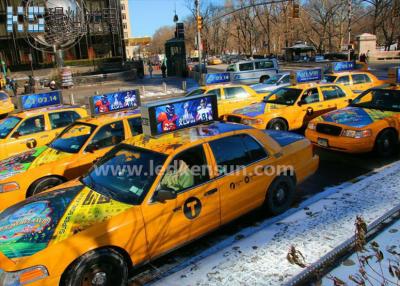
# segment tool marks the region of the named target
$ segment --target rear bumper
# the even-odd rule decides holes
[[[374,147],[375,141],[373,137],[361,138],[357,139],[355,138],[351,138],[340,136],[333,136],[325,134],[319,133],[313,130],[307,129],[304,135],[315,145],[322,148],[327,149],[348,153],[366,153],[372,151]],[[328,146],[321,146],[318,142],[319,138],[328,140]]]

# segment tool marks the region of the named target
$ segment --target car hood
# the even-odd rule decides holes
[[[275,110],[281,109],[287,107],[284,105],[270,103],[260,102],[258,103],[254,103],[250,105],[240,109],[236,110],[232,113],[242,115],[249,117],[255,117],[268,112]]]
[[[380,120],[393,115],[395,113],[388,111],[381,111],[373,109],[368,109],[356,107],[349,107],[333,111],[321,116],[318,120],[319,121],[331,122],[357,128],[362,128],[371,124],[378,120]]]
[[[28,170],[36,167],[72,156],[73,154],[63,152],[50,148],[46,146],[41,146],[43,147],[38,147],[23,153],[13,156],[10,158],[0,161],[0,180],[3,180],[13,176],[27,171]]]
[[[73,186],[59,189],[41,194],[27,199],[7,209],[0,214],[0,252],[10,259],[16,259],[32,255],[44,249],[50,245],[60,242],[88,228],[94,224],[102,222],[132,207],[132,205],[121,203],[104,196],[80,184]]]
[[[280,85],[273,84],[269,84],[260,83],[252,85],[251,84],[251,88],[258,92],[270,92],[275,90],[281,87],[284,87],[290,85],[288,84],[278,84]]]

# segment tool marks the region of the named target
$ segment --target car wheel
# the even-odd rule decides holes
[[[116,251],[112,249],[101,249],[86,254],[79,258],[71,265],[63,276],[64,279],[62,285],[67,286],[105,286],[128,285],[128,265],[122,256]]]
[[[391,130],[385,130],[379,134],[376,140],[375,145],[375,150],[379,156],[383,157],[387,157],[393,155],[396,150],[396,148],[398,144],[398,140],[397,136],[395,132]]]
[[[260,79],[260,81],[258,82],[262,83],[266,80],[270,78],[269,77],[264,75],[265,76],[261,76]]]
[[[57,177],[45,177],[47,178],[43,178],[35,182],[29,189],[27,193],[27,197],[31,197],[32,196],[43,192],[47,190],[63,183],[64,181],[61,179]]]
[[[267,129],[279,130],[283,131],[287,131],[288,129],[287,123],[282,119],[278,118],[277,118],[270,121],[267,126]]]
[[[0,116],[0,120],[1,120],[7,117],[8,116],[7,112],[6,114],[1,114]]]
[[[288,209],[289,209],[292,204],[294,199],[295,189],[295,184],[293,179],[287,176],[279,176],[274,180],[270,186],[269,186],[265,203],[265,206],[270,214],[275,215],[282,213]]]

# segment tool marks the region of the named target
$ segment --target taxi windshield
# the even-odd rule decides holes
[[[264,81],[263,80],[263,84],[269,85],[273,85],[276,84],[281,77],[281,75],[273,75],[273,76]]]
[[[375,109],[379,110],[388,111],[400,112],[400,90],[375,89],[372,89],[363,93],[354,100],[350,106],[356,107],[360,107],[370,109]]]
[[[289,88],[279,88],[269,95],[265,97],[263,101],[266,103],[272,103],[286,105],[292,105],[296,102],[302,91],[301,89]]]
[[[205,90],[203,89],[196,89],[194,90],[193,90],[186,94],[186,96],[191,96],[200,95],[204,94]]]
[[[103,195],[119,202],[136,205],[140,204],[149,190],[158,174],[157,172],[165,162],[167,155],[144,149],[121,144],[117,146],[112,150],[97,164],[90,170],[86,176],[81,179],[81,182],[90,188]]]
[[[21,118],[12,116],[10,117],[8,117],[1,121],[0,122],[0,139],[3,139],[7,137],[10,133],[16,126],[21,120]]]
[[[82,147],[93,133],[97,126],[89,124],[75,123],[66,129],[57,137],[50,143],[49,147],[50,147],[56,150],[68,153],[78,153]]]
[[[325,75],[324,77],[324,81],[328,83],[334,83],[337,77],[338,76]]]

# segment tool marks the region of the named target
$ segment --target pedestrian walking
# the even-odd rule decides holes
[[[368,63],[369,62],[370,54],[370,50],[368,50],[365,56],[365,63]]]
[[[151,62],[149,61],[148,65],[148,69],[150,77],[151,79],[152,77],[153,71],[153,67]]]
[[[359,61],[365,63],[366,61],[366,56],[363,52],[360,56],[359,60],[361,60]]]
[[[13,96],[16,97],[17,95],[18,84],[16,80],[13,77],[10,81],[10,85],[11,89],[13,92]]]
[[[166,74],[167,66],[166,67],[165,62],[163,62],[161,66],[162,74],[163,78],[166,78]]]
[[[35,80],[31,74],[29,77],[28,83],[29,85],[29,89],[31,93],[35,93]]]

